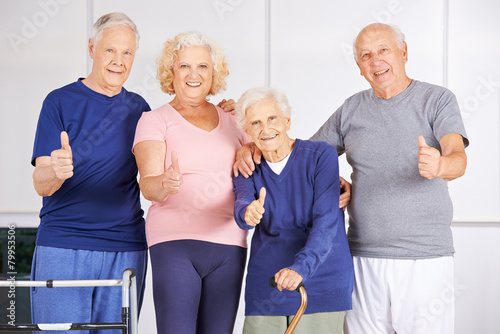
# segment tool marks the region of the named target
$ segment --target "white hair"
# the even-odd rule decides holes
[[[225,59],[222,48],[212,39],[208,36],[198,31],[188,31],[177,35],[174,39],[173,49],[172,51],[177,54],[178,51],[185,47],[202,46],[206,48],[210,52],[214,66],[215,70],[217,70],[217,66]]]
[[[110,27],[119,25],[123,25],[127,26],[131,28],[135,34],[136,38],[136,49],[139,45],[140,36],[137,28],[133,21],[126,15],[122,13],[114,12],[112,13],[106,14],[102,16],[97,20],[93,26],[92,36],[92,40],[97,44],[102,34],[103,30]]]
[[[274,88],[266,87],[257,87],[248,90],[240,97],[236,104],[235,109],[235,116],[237,124],[240,128],[245,129],[246,127],[246,113],[247,109],[254,105],[259,103],[266,99],[270,99],[275,102],[278,107],[283,114],[287,118],[291,118],[291,108],[288,102],[288,100],[284,93]]]
[[[374,23],[372,24],[367,26],[367,27],[372,26],[383,27],[388,28],[393,31],[398,48],[402,48],[404,41],[405,43],[405,34],[396,25],[379,23]],[[353,43],[353,52],[355,60],[358,61],[358,57],[356,47],[356,42],[359,36],[359,33],[354,40]],[[364,30],[366,27],[361,29]]]

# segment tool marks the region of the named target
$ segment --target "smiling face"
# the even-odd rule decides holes
[[[246,124],[245,131],[250,140],[252,140],[262,152],[265,159],[271,162],[276,162],[280,161],[290,153],[293,141],[289,137],[287,132],[290,128],[290,119],[285,117],[276,103],[272,99],[266,98],[260,102],[249,107],[246,111]]]
[[[101,36],[97,42],[89,39],[89,52],[90,56],[93,60],[92,71],[88,78],[87,83],[90,88],[100,93],[110,96],[118,94],[129,75],[134,60],[136,48],[136,36],[134,32],[130,27],[123,25],[118,25],[105,28],[102,32]]]
[[[411,81],[407,76],[405,70],[405,63],[407,60],[407,48],[405,42],[399,47],[394,33],[390,27],[379,25],[373,25],[367,27],[361,31],[356,40],[355,46],[356,46],[357,63],[360,69],[361,73],[369,83],[374,91],[376,96],[388,99],[404,91]]]
[[[207,48],[203,46],[194,46],[192,47],[183,47],[177,54],[177,60],[173,67],[173,72],[174,78],[173,82],[176,98],[186,101],[195,101],[206,100],[211,88],[213,79],[213,69],[214,67],[211,54]]]

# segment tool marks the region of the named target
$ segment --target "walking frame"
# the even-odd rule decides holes
[[[67,287],[113,287],[122,286],[122,303],[121,314],[122,322],[114,323],[61,323],[39,324],[0,324],[0,332],[20,332],[43,331],[85,330],[92,330],[101,329],[105,330],[116,329],[121,329],[123,334],[138,334],[138,313],[137,292],[136,271],[132,267],[124,270],[122,279],[92,280],[58,280],[36,281],[0,281],[0,287],[44,287],[48,288]]]

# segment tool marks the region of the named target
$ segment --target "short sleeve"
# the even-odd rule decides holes
[[[50,156],[52,151],[60,148],[61,143],[60,138],[60,133],[63,131],[69,131],[64,126],[59,104],[54,93],[50,93],[44,101],[42,107],[39,117],[36,131],[31,164],[35,167],[35,161],[37,157],[46,156]]]
[[[151,140],[158,141],[165,141],[166,133],[166,123],[161,116],[159,112],[156,109],[155,111],[143,112],[141,117],[138,122],[135,134],[134,142],[133,147],[137,144],[143,141],[147,141]]]
[[[332,145],[336,148],[339,155],[343,154],[345,151],[342,134],[341,127],[341,122],[343,106],[342,106],[337,109],[335,113],[330,116],[330,117],[321,127],[310,139],[314,141],[324,141]]]
[[[433,128],[434,136],[439,140],[445,135],[451,133],[458,133],[463,137],[464,145],[466,148],[469,143],[458,103],[454,94],[450,90],[445,89],[440,97],[437,105],[437,109],[435,117],[433,121]]]

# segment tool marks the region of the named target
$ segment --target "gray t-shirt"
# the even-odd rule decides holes
[[[347,99],[344,103],[327,121],[311,139],[325,141],[335,146],[339,154],[346,153],[347,159],[353,170],[351,177],[352,184],[351,201],[348,208],[349,216],[348,238],[352,255],[368,257],[399,259],[420,259],[452,255],[454,251],[451,228],[453,209],[446,181],[439,178],[429,180],[419,175],[417,159],[418,147],[417,137],[423,135],[428,145],[440,149],[439,140],[448,133],[459,133],[464,139],[464,146],[469,144],[455,95],[445,88],[414,80],[405,91],[388,100],[376,97],[371,89],[360,92]]]

